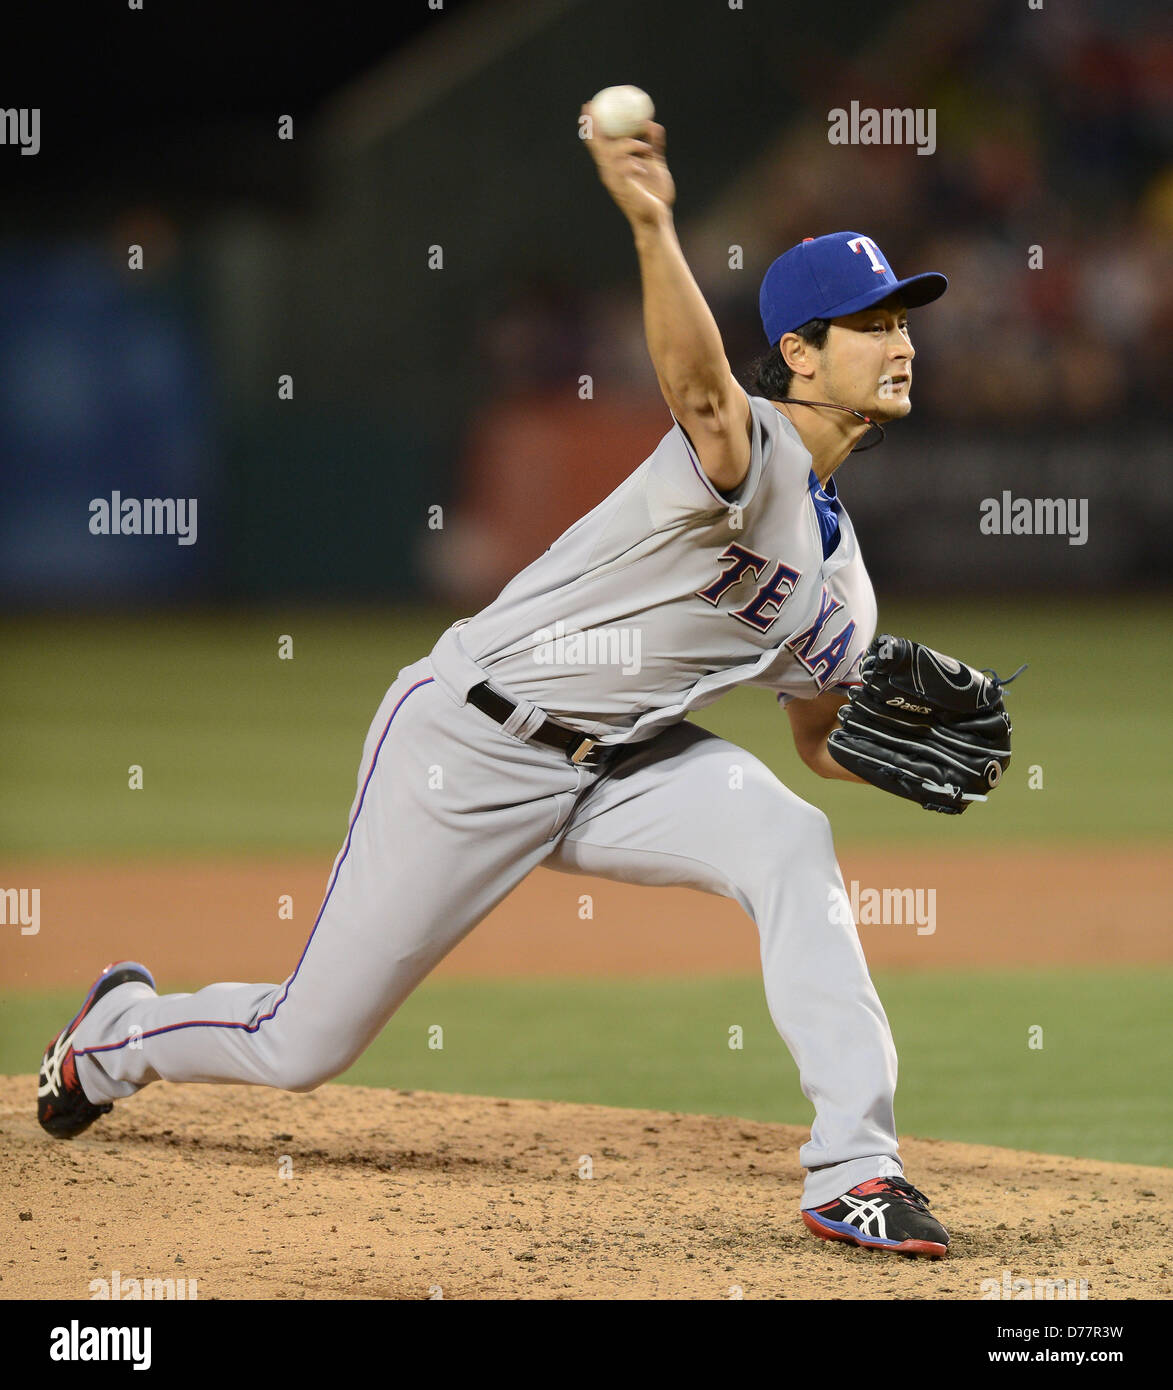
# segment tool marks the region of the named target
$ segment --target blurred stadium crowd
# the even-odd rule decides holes
[[[637,268],[628,233],[573,136],[578,101],[609,79],[646,83],[667,128],[681,242],[741,378],[765,348],[756,298],[767,265],[801,238],[849,227],[876,239],[899,276],[932,269],[950,276],[950,293],[911,317],[917,356],[912,415],[879,469],[852,470],[852,518],[870,524],[869,565],[885,585],[1078,589],[1170,582],[1173,488],[1163,428],[1173,377],[1164,328],[1173,313],[1173,22],[1165,0],[970,0],[900,0],[875,15],[867,1],[733,12],[704,0],[590,0],[510,9],[522,30],[499,41],[501,9],[472,0],[425,41],[395,49],[351,32],[334,68],[307,43],[292,43],[269,91],[244,76],[271,39],[263,27],[233,50],[237,112],[209,125],[199,84],[170,114],[96,123],[50,91],[42,153],[10,162],[0,197],[0,595],[10,605],[440,597],[469,606],[486,600],[644,459],[670,425],[644,342]],[[1087,498],[1093,520],[1090,546],[1000,547],[977,532],[978,503],[1014,481],[1027,494]],[[113,494],[200,498],[197,546],[90,534],[90,505]],[[935,111],[935,151],[828,143],[829,112],[850,105]],[[200,72],[140,30],[157,82]],[[301,79],[297,140],[273,140],[271,111]],[[914,554],[884,524],[914,506],[924,528]],[[666,23],[691,40],[687,58],[663,47]],[[144,271],[127,272],[127,247],[147,247]],[[501,107],[501,90],[525,90],[528,100]],[[434,242],[444,243],[443,273],[428,262]]]
[[[967,33],[949,6],[938,6],[939,33],[927,36],[918,11],[917,44],[938,60],[916,81],[917,97],[869,63],[837,82],[867,107],[908,107],[917,99],[937,110],[937,151],[923,159],[900,147],[829,147],[816,89],[806,95],[803,111],[717,205],[690,221],[686,200],[678,200],[678,226],[686,254],[719,322],[735,372],[766,347],[756,315],[756,287],[769,261],[803,236],[848,227],[875,235],[901,275],[936,268],[950,275],[950,293],[913,319],[914,341],[932,368],[917,379],[917,416],[1016,427],[1060,419],[1107,420],[1121,413],[1157,416],[1173,393],[1173,357],[1160,347],[1173,304],[1173,32],[1155,30],[1141,6],[1099,7],[1084,1],[1050,17],[1045,29],[1020,5],[1012,35],[997,12]],[[503,391],[565,381],[591,362],[596,381],[641,392],[656,387],[643,347],[638,298],[627,286],[594,297],[550,280],[518,288],[506,310],[484,330],[479,349]],[[745,271],[729,274],[728,247],[743,245]]]

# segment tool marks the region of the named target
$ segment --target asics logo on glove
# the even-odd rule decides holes
[[[839,727],[829,734],[826,747],[831,758],[861,780],[934,811],[956,815],[987,796],[1002,780],[1010,761],[1010,720],[1001,699],[1007,681],[906,638],[880,633],[859,662],[860,682],[837,713]],[[915,718],[900,718],[905,711]]]

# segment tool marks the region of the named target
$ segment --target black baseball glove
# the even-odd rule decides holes
[[[989,791],[997,785],[1010,762],[1012,725],[1002,702],[1002,688],[1026,668],[1003,681],[992,672],[982,672],[911,640],[884,634],[876,637],[860,662],[861,683],[837,713],[841,727],[828,736],[828,750],[837,763],[874,785],[944,814],[960,814],[974,800],[985,800]]]

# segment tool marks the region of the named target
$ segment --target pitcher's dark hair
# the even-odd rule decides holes
[[[749,364],[742,376],[742,383],[751,394],[774,400],[789,396],[794,374],[782,358],[777,343],[765,353]],[[816,349],[825,347],[831,324],[830,320],[817,318],[808,321],[793,331]]]

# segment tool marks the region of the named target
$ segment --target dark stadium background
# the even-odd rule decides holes
[[[939,267],[953,280],[946,300],[913,318],[918,359],[913,417],[839,478],[881,592],[1133,592],[1169,584],[1173,498],[1166,439],[1171,357],[1162,346],[1173,307],[1170,26],[1159,4],[1083,1],[1032,12],[1022,0],[729,7],[693,0],[423,4],[384,12],[276,5],[68,6],[16,18],[0,61],[4,103],[42,108],[42,149],[34,159],[0,148],[0,594],[8,609],[296,599],[431,600],[476,607],[650,452],[668,422],[641,344],[636,263],[627,230],[574,137],[579,103],[611,81],[646,85],[667,128],[681,239],[739,370],[762,348],[756,290],[768,261],[801,237],[849,225],[875,237],[901,273]],[[90,537],[85,503],[118,487],[126,496],[199,495],[200,541],[189,548]],[[850,102],[936,108],[938,150],[833,148],[825,140],[827,110]],[[1017,495],[1087,499],[1089,544],[979,535],[979,503],[1008,487]],[[125,247],[143,243],[147,269],[128,273]],[[277,115],[294,116],[294,140],[276,139]],[[1046,268],[1026,270],[1027,246],[1042,245]],[[277,401],[280,374],[294,375],[294,400]],[[578,400],[579,375],[593,377],[595,401]],[[428,529],[428,508],[439,505],[447,535]],[[443,271],[426,267],[432,243],[444,246]]]

